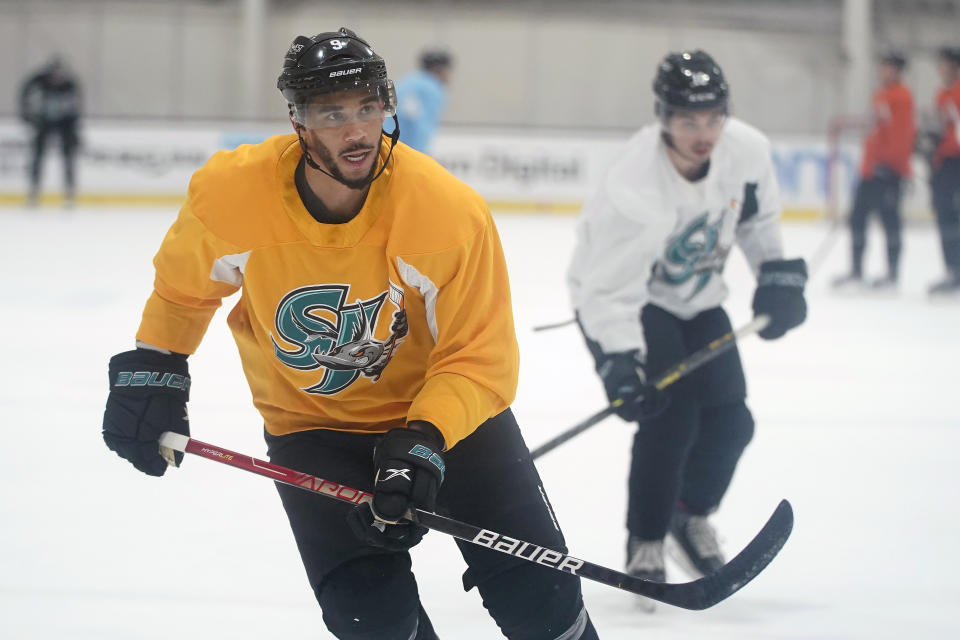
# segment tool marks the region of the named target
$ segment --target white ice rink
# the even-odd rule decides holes
[[[0,486],[0,638],[67,640],[329,638],[306,581],[275,490],[262,478],[194,457],[161,479],[145,477],[105,448],[100,435],[108,356],[130,347],[152,280],[151,259],[175,211],[81,210],[0,211]],[[754,582],[710,611],[690,612],[661,606],[653,616],[636,610],[631,596],[606,586],[584,583],[585,600],[602,639],[716,638],[721,639],[960,638],[960,517],[956,492],[960,486],[960,303],[930,303],[923,294],[927,283],[942,274],[939,248],[932,225],[906,231],[902,289],[898,296],[842,298],[830,293],[827,283],[847,262],[845,235],[808,287],[809,321],[777,343],[750,337],[741,344],[757,431],[716,520],[731,556],[753,536],[782,497],[792,501],[797,518],[794,533],[777,559]],[[510,265],[522,361],[521,384],[515,410],[531,448],[603,406],[603,395],[578,332],[570,327],[536,335],[531,326],[569,317],[562,277],[571,248],[573,218],[499,216],[498,221]],[[619,570],[623,565],[625,490],[631,428],[614,417],[543,457],[538,464],[574,555]],[[191,363],[193,436],[263,458],[260,421],[249,400],[234,346],[221,311]],[[415,551],[415,568],[426,607],[444,640],[488,640],[500,637],[475,594],[460,590],[462,563],[451,539],[434,532]],[[737,326],[748,321],[753,282],[738,252],[726,272],[733,291],[727,307]],[[826,232],[824,225],[786,225],[788,254],[810,256]],[[880,269],[879,237],[873,234],[869,267]]]

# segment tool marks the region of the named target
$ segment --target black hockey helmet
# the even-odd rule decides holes
[[[342,28],[336,32],[326,32],[311,36],[296,36],[285,55],[282,70],[276,85],[290,106],[293,119],[301,123],[297,107],[303,104],[309,97],[343,90],[364,89],[377,93],[384,103],[385,116],[390,117],[396,113],[397,100],[394,85],[387,75],[386,66],[382,57],[375,53],[368,43],[350,29]]]
[[[703,110],[720,108],[726,110],[729,99],[729,89],[721,69],[709,54],[701,50],[669,53],[659,64],[652,88],[657,98],[657,113],[665,118],[672,110]]]
[[[950,46],[941,46],[938,51],[938,56],[942,59],[947,61],[954,65],[960,66],[960,47]]]
[[[452,64],[452,56],[446,50],[440,49],[427,49],[421,53],[420,60],[420,67],[424,70],[433,70],[431,69],[450,67]]]
[[[905,54],[897,50],[888,50],[880,55],[879,58],[880,63],[888,65],[896,68],[902,70],[907,66],[907,59]]]

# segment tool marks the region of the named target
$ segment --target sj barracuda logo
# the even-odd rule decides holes
[[[286,294],[277,306],[275,317],[275,335],[271,335],[277,359],[286,366],[302,371],[323,370],[319,382],[302,389],[307,393],[325,395],[335,394],[345,389],[362,376],[377,382],[408,330],[402,289],[390,282],[389,290],[366,300],[356,299],[353,304],[347,304],[350,285],[335,284],[301,287]],[[395,308],[389,336],[384,340],[377,340],[373,334],[385,302],[388,298]]]
[[[722,227],[729,211],[724,210],[719,219],[711,223],[708,219],[710,214],[705,213],[693,221],[677,236],[673,239],[665,254],[665,259],[657,265],[656,272],[658,276],[673,286],[682,285],[692,278],[696,278],[696,282],[688,298],[692,298],[704,288],[714,274],[722,270],[729,248],[718,244]]]

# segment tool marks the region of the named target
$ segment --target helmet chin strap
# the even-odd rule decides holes
[[[325,170],[317,163],[313,159],[303,138],[301,133],[302,125],[297,124],[296,130],[303,155],[307,165],[316,170],[351,188],[358,188],[353,185],[347,183],[342,179]],[[367,186],[379,177],[387,167],[395,147],[399,140],[399,122],[398,117],[395,113],[393,117],[395,127],[393,133],[390,135],[391,143],[388,155],[379,171],[359,188]]]

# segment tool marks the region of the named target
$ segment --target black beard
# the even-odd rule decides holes
[[[333,155],[327,146],[318,141],[316,142],[317,152],[321,161],[327,168],[332,176],[350,189],[361,190],[369,186],[373,179],[373,176],[377,168],[377,162],[375,158],[368,173],[365,177],[352,180],[346,179],[340,170]],[[379,156],[380,145],[382,142],[382,138],[378,143],[375,150],[375,157]]]

